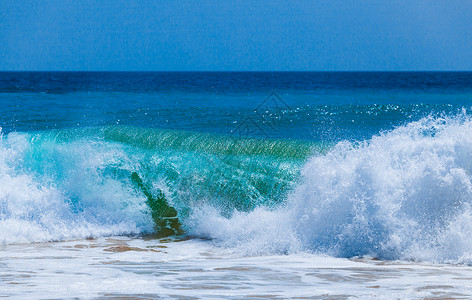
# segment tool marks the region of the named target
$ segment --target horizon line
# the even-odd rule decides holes
[[[249,71],[241,70],[214,70],[210,71],[184,70],[0,70],[0,73],[18,73],[27,72],[31,73],[35,72],[40,73],[54,72],[59,73],[465,73],[472,72],[472,70],[309,70],[311,71],[303,70],[297,70],[271,71],[253,70]]]

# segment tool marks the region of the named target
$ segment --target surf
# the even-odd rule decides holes
[[[472,161],[472,119],[465,113],[452,117],[431,116],[374,136],[369,140],[358,142],[340,142],[326,154],[314,155],[302,167],[300,183],[290,192],[284,205],[275,210],[258,208],[248,213],[239,212],[230,218],[223,218],[209,207],[195,212],[192,229],[195,234],[208,236],[224,246],[235,248],[248,254],[287,253],[305,251],[341,257],[369,257],[391,260],[395,259],[461,263],[471,264],[472,243],[469,238],[472,233],[472,185],[471,181]]]
[[[189,231],[186,220],[193,208],[209,203],[223,215],[229,217],[236,211],[250,211],[258,206],[275,207],[284,201],[286,193],[295,186],[303,160],[316,151],[322,151],[322,146],[311,143],[294,141],[251,139],[201,133],[119,126],[109,126],[34,132],[15,132],[2,136],[0,147],[1,170],[0,219],[4,232],[0,241],[2,244],[60,240],[111,235],[152,234],[156,236],[178,235]]]
[[[367,140],[354,142],[343,141],[333,145],[285,140],[248,139],[214,134],[120,126],[11,133],[2,137],[0,147],[0,224],[3,234],[0,242],[4,244],[56,240],[113,235],[156,234],[161,236],[178,234],[211,239],[214,244],[250,255],[288,253],[304,251],[341,257],[364,256],[390,260],[395,259],[463,263],[471,263],[472,243],[468,238],[472,233],[472,118],[465,112],[454,116],[430,116],[378,134]]]

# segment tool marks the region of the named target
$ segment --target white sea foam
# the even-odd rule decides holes
[[[27,134],[12,133],[0,140],[0,244],[36,242],[118,234],[129,234],[152,230],[152,221],[143,195],[138,195],[127,186],[116,180],[109,178],[103,178],[97,173],[107,164],[113,163],[113,159],[120,155],[119,150],[98,144],[94,145],[79,141],[74,144],[63,144],[46,141],[33,141],[32,136]]]
[[[296,251],[300,250],[319,252],[342,257],[365,255],[389,259],[406,259],[448,262],[470,262],[472,250],[472,185],[471,181],[472,161],[472,121],[466,114],[452,118],[427,118],[408,124],[390,132],[379,134],[368,141],[357,144],[342,142],[326,155],[315,156],[308,161],[303,169],[303,181],[288,198],[286,206],[274,211],[257,210],[249,213],[236,213],[231,219],[226,219],[207,209],[198,209],[192,219],[191,231],[195,234],[211,237],[224,246],[239,247],[248,253]]]
[[[234,212],[230,218],[216,207],[222,203],[217,200],[190,201],[189,216],[182,215],[181,221],[187,232],[192,235],[211,238],[219,245],[251,254],[291,253],[301,251],[309,251],[343,257],[370,256],[386,259],[407,259],[446,262],[472,263],[472,178],[472,119],[465,114],[451,118],[429,117],[378,135],[367,141],[356,143],[341,142],[328,153],[310,158],[303,167],[301,181],[281,206],[268,209],[262,206],[250,212]],[[124,146],[118,143],[78,138],[65,142],[26,133],[11,133],[0,141],[0,243],[32,242],[152,231],[153,224],[145,196],[134,188],[128,175],[144,161],[138,152],[126,152]],[[108,175],[118,170],[125,170],[127,175]],[[183,189],[175,194],[186,194]]]
[[[17,299],[44,298],[83,298],[87,299],[106,298],[164,298],[245,299],[256,298],[281,299],[302,298],[338,299],[381,299],[468,298],[471,293],[470,278],[472,267],[424,263],[337,258],[314,254],[300,253],[289,255],[240,256],[232,249],[214,247],[211,242],[197,239],[174,242],[168,239],[160,240],[155,239],[147,240],[123,237],[112,237],[89,240],[78,240],[55,243],[39,243],[23,245],[0,245],[0,296]]]

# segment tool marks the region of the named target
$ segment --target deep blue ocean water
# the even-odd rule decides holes
[[[283,105],[271,104],[269,111],[274,114],[282,112],[284,116],[271,127],[251,131],[251,136],[260,137],[339,141],[343,139],[356,140],[366,139],[383,130],[390,130],[395,127],[431,114],[444,113],[449,114],[470,106],[472,93],[472,73],[374,72],[278,72],[217,72],[213,73],[123,72],[1,72],[0,77],[0,124],[5,134],[14,131],[32,131],[90,126],[123,125],[143,127],[229,134],[248,117],[259,123],[253,112],[273,92],[283,101]]]
[[[346,257],[366,255],[388,259],[458,260],[472,249],[465,236],[470,236],[472,225],[472,123],[470,115],[472,96],[472,73],[462,72],[281,72],[220,72],[210,73],[126,72],[1,72],[0,79],[0,243],[36,242],[124,234],[180,234],[208,238],[229,247],[246,243],[256,254],[305,250]],[[428,249],[428,256],[416,249]]]

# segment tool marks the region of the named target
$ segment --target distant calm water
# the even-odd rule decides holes
[[[5,133],[13,131],[29,131],[111,125],[125,125],[149,128],[171,129],[228,134],[253,111],[273,91],[291,108],[284,111],[284,118],[273,128],[262,133],[254,131],[253,136],[315,140],[361,140],[369,138],[381,130],[388,130],[433,113],[455,113],[463,107],[469,108],[472,91],[472,73],[375,73],[363,72],[345,73],[341,72],[329,73],[270,73],[221,72],[213,73],[136,73],[67,72],[2,72],[0,76],[0,125]]]
[[[364,272],[363,287],[381,285],[377,295],[388,295],[390,288],[373,260],[363,272],[360,263],[345,258],[372,257],[388,261],[400,260],[462,264],[472,264],[472,73],[456,72],[371,73],[223,72],[210,73],[2,72],[0,76],[0,242],[7,256],[23,247],[40,262],[52,259],[34,242],[42,242],[59,256],[66,252],[67,268],[56,274],[67,274],[92,289],[87,295],[79,285],[73,290],[85,297],[135,295],[129,291],[165,292],[167,296],[193,296],[189,288],[204,290],[199,296],[227,296],[228,289],[235,288],[233,296],[244,297],[250,292],[266,297],[311,296],[309,286],[326,284],[328,291],[342,288],[341,297],[373,295],[352,288],[353,278]],[[440,279],[425,290],[421,282],[411,283],[418,296],[450,295],[471,270],[461,268],[462,276],[442,278],[451,281],[446,288]],[[12,265],[3,270],[21,285],[1,295],[17,296],[45,278],[23,279],[21,270]],[[391,266],[397,289],[406,289],[401,278],[413,279],[426,272],[425,267],[411,263],[409,271]],[[92,283],[133,273],[135,280],[127,292],[119,291],[123,283],[101,289]],[[85,280],[74,272],[79,257],[82,265],[91,265],[103,259],[103,272],[91,267]],[[25,259],[12,254],[19,265],[32,272],[40,271]],[[164,242],[183,241],[166,246],[147,238],[147,234],[159,238],[178,236]],[[180,293],[172,294],[184,278],[192,278]],[[170,269],[156,271],[155,259],[163,261]],[[325,271],[315,271],[304,266],[314,262]],[[329,271],[323,260],[339,265],[335,271]],[[155,280],[156,276],[162,276],[158,286],[143,284]],[[199,272],[225,272],[206,277]],[[228,259],[228,264],[212,264],[219,259]],[[48,297],[46,287],[44,292],[32,295]],[[75,296],[64,291],[59,297]],[[315,295],[324,295],[323,289],[317,289]],[[291,283],[282,290],[281,281]],[[183,258],[191,267],[179,264]],[[62,244],[53,244],[49,241],[66,241]]]

